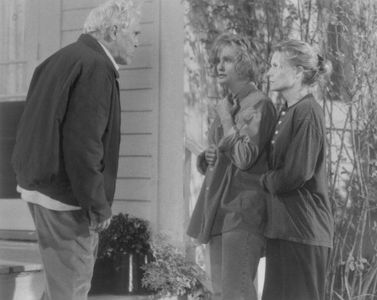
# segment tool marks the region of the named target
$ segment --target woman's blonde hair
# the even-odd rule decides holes
[[[213,70],[214,74],[217,75],[217,71],[216,67],[218,63],[218,58],[221,50],[226,46],[235,46],[238,52],[237,59],[235,67],[236,71],[240,76],[245,77],[252,81],[255,81],[257,64],[254,57],[251,52],[252,50],[249,41],[245,38],[236,34],[230,33],[223,33],[216,38],[211,48],[210,57],[209,61]]]
[[[274,51],[277,51],[283,53],[288,62],[292,66],[299,67],[299,66],[303,68],[304,76],[301,84],[312,85],[318,81],[320,77],[325,77],[331,74],[332,69],[332,65],[330,61],[326,60],[314,50],[312,46],[305,42],[297,40],[288,40],[278,44],[274,47]]]

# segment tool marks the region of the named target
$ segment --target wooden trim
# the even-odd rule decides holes
[[[12,101],[25,101],[26,97],[26,94],[17,94],[5,95],[1,95],[0,93],[0,100],[1,102]]]
[[[40,272],[44,269],[43,268],[41,264],[26,264],[24,265],[10,266],[4,265],[0,265],[0,274],[5,275],[18,274],[23,273],[25,275],[24,273],[26,272]]]
[[[0,66],[6,65],[7,67],[7,65],[18,64],[25,64],[29,61],[25,60],[11,60],[7,61],[0,61]]]
[[[151,145],[152,152],[151,171],[151,181],[150,188],[152,197],[155,197],[151,204],[151,222],[154,229],[157,231],[159,219],[159,209],[160,201],[159,197],[160,193],[159,180],[159,153],[160,155],[159,147],[160,133],[159,135],[160,121],[160,64],[161,64],[160,60],[161,52],[160,54],[161,25],[161,1],[153,1],[152,4],[155,8],[153,10],[154,14],[153,18],[154,22],[152,29],[153,34],[151,40],[153,45],[152,54],[153,67],[152,74],[152,80],[153,84],[151,94],[151,106],[153,111]]]
[[[15,241],[24,241],[33,242],[37,241],[37,236],[35,231],[33,230],[8,230],[0,229],[0,240]]]
[[[184,94],[184,5],[179,1],[159,1],[160,6],[159,63],[159,115],[159,124],[158,152],[159,150],[158,167],[159,188],[158,195],[158,224],[157,229],[162,232],[168,234],[176,245],[184,246],[185,230],[183,190],[184,156],[184,102],[183,100]]]

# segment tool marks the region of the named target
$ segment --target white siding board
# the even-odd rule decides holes
[[[40,28],[48,28],[48,30],[38,33],[38,59],[40,63],[43,60],[59,49],[60,45],[61,38],[60,25],[61,24],[60,5],[59,1],[39,0],[40,9],[38,19]]]
[[[142,201],[152,201],[151,192],[151,181],[148,179],[118,179],[117,181],[116,188],[115,199],[125,200]]]
[[[140,134],[151,133],[152,131],[152,122],[151,120],[152,116],[152,112],[122,112],[121,133],[126,134]]]
[[[150,45],[142,45],[137,48],[130,64],[125,66],[121,66],[120,70],[129,69],[139,68],[143,68],[147,69],[148,68],[152,68],[153,63],[152,62],[152,46]]]
[[[147,156],[151,156],[152,154],[151,143],[152,143],[151,139],[151,135],[147,134],[149,135],[121,135],[120,155],[127,156],[138,155]]]
[[[22,200],[18,199],[1,199],[1,212],[0,225],[0,229],[7,230],[34,230],[35,228],[31,215],[26,202]]]
[[[63,11],[62,14],[62,29],[63,31],[68,30],[75,30],[82,29],[84,22],[90,11],[90,9],[78,9],[76,10]]]
[[[150,178],[151,176],[151,157],[120,157],[119,159],[118,178],[135,178],[133,179],[142,178]]]
[[[63,30],[65,26],[73,28],[76,26],[76,28],[80,28],[87,15],[88,15],[91,9],[107,1],[105,0],[79,0],[81,1],[73,0],[64,0],[62,4],[63,12],[63,17],[65,14],[67,18],[73,17],[79,19],[77,20],[82,21],[81,24],[74,21],[72,22],[70,21],[65,24],[63,22]],[[146,2],[142,5],[141,18],[141,23],[150,22],[154,22],[154,16],[152,12],[153,8],[153,2]]]
[[[83,8],[94,7],[100,5],[100,4],[105,2],[107,0],[79,0],[81,1],[73,0],[63,0],[62,3],[62,9],[65,10],[78,9]]]
[[[119,71],[119,80],[120,88],[123,89],[142,89],[151,88],[153,87],[152,78],[152,74],[149,69],[125,69]]]
[[[127,201],[115,200],[112,207],[113,215],[115,215],[119,213],[127,213],[133,216],[134,216],[148,220],[151,220],[152,214],[151,202],[145,202],[143,203],[131,201]]]
[[[140,134],[151,133],[152,131],[152,121],[151,123],[152,112],[148,111],[146,112],[122,112],[122,116],[121,133],[136,134]]]
[[[74,9],[90,7],[94,7],[102,3],[106,2],[106,0],[62,0],[62,9],[65,10],[70,9]],[[142,3],[151,5],[154,1],[155,0],[146,0]]]
[[[153,44],[154,36],[156,34],[155,29],[155,23],[144,23],[140,25],[140,29],[139,44],[142,45],[149,45]]]
[[[130,111],[139,111],[152,110],[153,106],[153,102],[158,100],[153,98],[153,90],[151,89],[128,90],[122,90],[122,86],[121,89],[120,93],[121,105],[123,111],[127,110]]]
[[[67,46],[67,45],[76,41],[82,32],[81,28],[80,30],[68,31],[62,31],[62,35],[61,36],[62,40],[61,43],[62,47]]]

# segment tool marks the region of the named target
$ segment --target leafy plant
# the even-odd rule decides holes
[[[204,284],[206,281],[206,274],[199,266],[192,262],[188,261],[180,250],[169,243],[167,237],[158,234],[151,244],[153,258],[151,262],[142,267],[145,272],[142,281],[143,286],[152,290],[156,291],[159,296],[174,296],[208,294],[208,290]]]
[[[150,242],[150,234],[149,223],[145,220],[125,214],[121,213],[112,218],[110,226],[99,234],[98,258],[113,258],[117,255],[126,254],[134,254],[147,255],[151,253]]]
[[[330,300],[347,299],[361,299],[366,300],[377,299],[377,216],[376,212],[377,204],[377,179],[376,175],[377,137],[376,125],[377,121],[377,104],[375,94],[377,86],[377,40],[376,36],[377,24],[377,3],[373,0],[344,0],[332,2],[332,15],[329,35],[336,37],[336,43],[329,41],[329,51],[335,62],[334,84],[326,95],[332,100],[338,99],[345,111],[344,118],[340,121],[336,113],[334,101],[326,101],[325,105],[330,125],[329,140],[330,149],[328,161],[329,169],[330,195],[336,204],[336,229],[328,279],[327,293]]]

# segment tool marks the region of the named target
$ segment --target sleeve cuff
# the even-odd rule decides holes
[[[219,144],[219,150],[224,152],[229,151],[230,151],[237,141],[239,137],[239,133],[238,129],[234,126],[227,132],[226,132],[224,136],[221,140]]]
[[[92,225],[98,224],[100,223],[111,217],[112,213],[110,206],[111,205],[107,205],[104,207],[99,211],[94,211],[93,209],[88,211],[89,222],[91,226]]]

